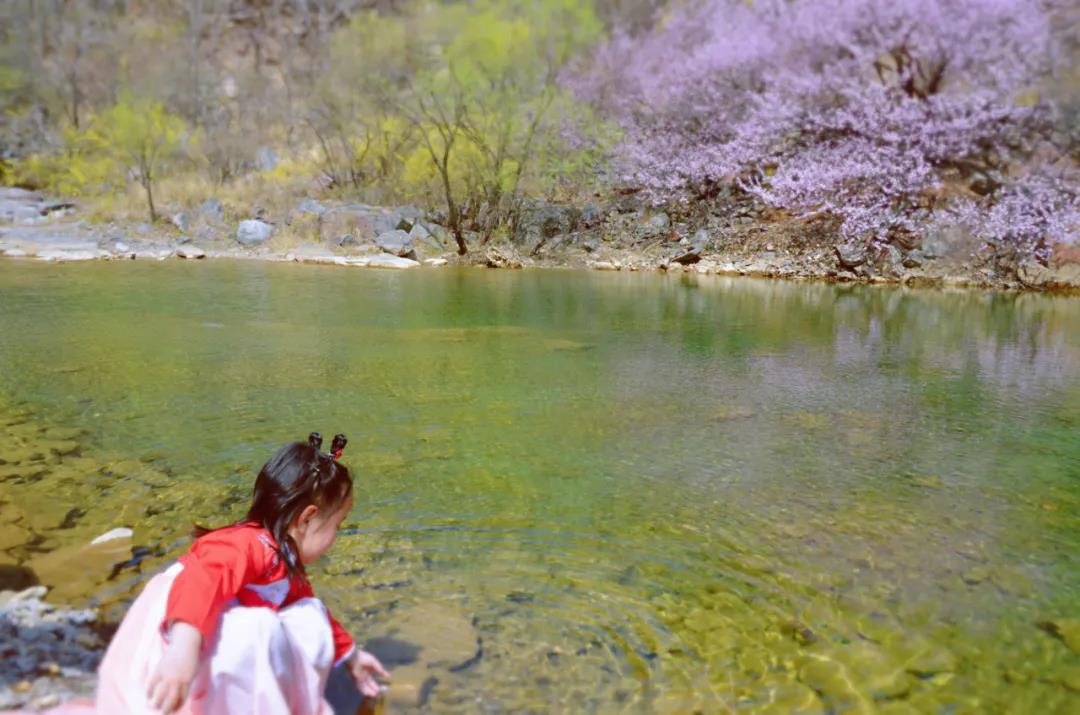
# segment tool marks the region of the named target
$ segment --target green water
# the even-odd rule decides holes
[[[31,566],[112,526],[132,525],[142,562],[72,576],[71,596],[119,610],[144,580],[182,552],[190,522],[221,523],[240,516],[256,469],[278,445],[316,430],[350,436],[345,460],[357,477],[358,503],[332,553],[312,574],[317,590],[361,640],[388,635],[415,645],[416,663],[399,663],[390,709],[445,712],[1080,713],[1080,453],[1080,299],[604,273],[423,270],[395,272],[237,262],[47,265],[0,261],[0,423],[10,454],[0,473],[0,501],[21,509],[18,530],[0,543],[0,564]],[[52,438],[78,443],[32,455],[27,445]]]

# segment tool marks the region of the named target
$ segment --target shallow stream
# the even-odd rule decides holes
[[[53,599],[97,604],[115,617],[144,581],[185,550],[191,522],[222,524],[242,515],[256,470],[278,445],[316,431],[349,435],[345,460],[357,477],[357,504],[333,552],[312,574],[317,590],[346,625],[394,661],[391,712],[434,712],[1080,713],[1080,298],[586,272],[454,270],[395,272],[244,262],[56,265],[0,261],[0,571],[49,583]],[[136,531],[121,553],[89,554],[90,538],[119,525]]]

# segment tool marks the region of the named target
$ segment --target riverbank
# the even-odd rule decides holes
[[[43,710],[77,698],[93,698],[96,682],[96,670],[104,651],[107,640],[100,631],[97,613],[92,609],[69,609],[52,605],[42,600],[47,592],[46,586],[35,586],[19,591],[0,591],[0,678],[0,710],[24,709]]]
[[[607,209],[537,205],[523,212],[523,218],[510,237],[486,237],[467,233],[468,253],[459,256],[446,229],[414,207],[391,208],[304,199],[285,215],[274,218],[255,210],[250,218],[234,220],[220,203],[210,198],[194,211],[178,212],[160,224],[91,223],[81,217],[78,205],[20,189],[0,188],[0,255],[10,258],[61,262],[95,260],[194,260],[220,258],[313,263],[392,269],[464,265],[497,268],[530,267],[750,276],[796,280],[1080,293],[1080,251],[1060,244],[1045,261],[1000,255],[959,231],[934,233],[908,246],[839,246],[826,226],[772,215],[762,208],[734,202],[725,210],[675,221],[665,212],[649,211],[637,203],[617,203]]]

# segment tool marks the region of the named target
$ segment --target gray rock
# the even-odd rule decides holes
[[[187,233],[190,227],[190,216],[185,212],[179,212],[172,215],[169,220],[175,227],[183,233]]]
[[[76,250],[49,249],[38,251],[36,255],[39,260],[52,261],[81,261],[94,260],[102,258],[107,258],[111,255],[106,251],[98,249],[88,250]]]
[[[696,263],[701,260],[701,255],[706,248],[709,240],[709,233],[704,229],[699,229],[695,234],[692,241],[687,240],[687,245],[683,251],[671,260],[676,263],[683,265],[688,265]]]
[[[923,235],[919,248],[926,259],[935,259],[945,257],[971,243],[971,234],[964,228],[960,226],[945,226],[930,229]]]
[[[886,246],[884,250],[883,263],[884,268],[893,273],[899,273],[903,265],[904,256],[897,247],[890,244]]]
[[[120,238],[112,238],[105,242],[101,247],[113,254],[129,254],[132,250],[130,244]]]
[[[418,221],[413,225],[409,231],[409,236],[416,240],[420,240],[428,238],[432,236],[430,232],[424,225],[424,224]]]
[[[203,225],[196,230],[195,239],[202,242],[215,240],[216,236],[216,232],[215,229],[209,226]]]
[[[340,237],[334,242],[340,246],[354,246],[360,244],[356,237],[350,234],[346,234]]]
[[[902,265],[907,268],[917,268],[923,265],[924,258],[923,253],[919,250],[911,250],[903,257]]]
[[[412,239],[409,234],[404,231],[399,229],[386,232],[377,236],[375,241],[376,245],[386,253],[415,260],[416,256],[415,250]]]
[[[215,222],[222,222],[224,219],[224,211],[222,203],[217,198],[212,198],[203,202],[200,206],[198,210],[199,215],[205,219]]]
[[[391,228],[408,232],[412,229],[413,225],[422,219],[423,213],[417,208],[413,206],[403,206],[395,210],[390,217]]]
[[[842,268],[852,269],[866,263],[867,257],[865,247],[856,243],[835,246],[838,262]]]
[[[641,225],[640,231],[643,236],[648,237],[659,237],[669,232],[671,227],[670,217],[665,212],[660,212],[651,217]]]
[[[256,169],[260,171],[272,171],[279,164],[279,158],[275,150],[270,147],[260,147],[256,152],[254,163]]]
[[[1080,263],[1068,263],[1055,267],[1048,267],[1032,260],[1026,260],[1019,265],[1017,271],[1017,278],[1026,286],[1039,289],[1067,289],[1074,290],[1080,288]]]
[[[620,194],[613,202],[615,209],[620,213],[626,214],[638,212],[643,210],[643,203],[638,193]]]
[[[581,219],[582,223],[585,228],[592,228],[600,224],[604,218],[604,214],[601,209],[594,205],[586,205],[582,211]]]
[[[567,234],[573,231],[580,218],[580,213],[576,208],[540,202],[532,202],[523,206],[515,223],[513,241],[524,246],[529,253],[535,253],[554,237]]]
[[[241,245],[250,246],[257,246],[263,244],[269,239],[273,232],[273,227],[269,224],[259,220],[253,219],[248,219],[240,222],[236,232],[236,239]]]
[[[449,232],[442,226],[437,223],[431,221],[427,221],[423,225],[426,230],[431,234],[431,238],[441,247],[445,247],[450,239]]]
[[[9,222],[23,224],[37,222],[41,217],[39,210],[35,206],[21,205],[11,205],[3,207],[3,219]]]
[[[294,210],[298,213],[308,213],[321,216],[327,211],[326,207],[314,199],[306,198],[299,203]]]

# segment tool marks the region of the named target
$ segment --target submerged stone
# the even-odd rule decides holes
[[[949,672],[955,672],[957,664],[957,658],[955,654],[943,646],[927,641],[923,641],[913,650],[914,652],[906,659],[904,667],[907,671],[921,677],[926,677]]]
[[[1039,624],[1042,629],[1059,638],[1071,650],[1080,656],[1080,619],[1070,618],[1064,618],[1045,621]]]
[[[805,659],[798,673],[799,681],[821,694],[832,711],[870,715],[874,710],[872,703],[858,691],[846,666],[838,661],[821,656],[816,656]]]
[[[1072,666],[1062,670],[1060,677],[1060,681],[1066,688],[1080,694],[1080,666]]]
[[[801,683],[790,683],[777,686],[770,691],[768,702],[762,706],[754,708],[753,712],[757,715],[825,715],[826,711],[824,705],[813,690]]]
[[[62,440],[64,441],[77,439],[85,434],[85,430],[81,428],[69,427],[57,427],[48,427],[45,432],[45,437],[51,440]]]

